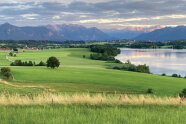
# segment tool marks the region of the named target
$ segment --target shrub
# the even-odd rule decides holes
[[[39,64],[35,64],[35,62],[31,61],[27,61],[29,62],[25,61],[23,62],[20,60],[16,60],[9,65],[14,66],[36,66],[34,65],[39,66],[46,66],[46,63],[42,62],[42,60]]]
[[[148,89],[147,89],[146,93],[151,94],[155,93],[154,92],[154,90],[150,88]]]
[[[13,56],[14,55],[12,51],[11,53],[10,51],[9,56]]]
[[[46,62],[45,64],[42,60],[39,64],[36,65],[39,66],[46,66]]]
[[[181,97],[184,97],[185,99],[186,95],[186,88],[184,88],[181,93],[179,93],[180,98]]]
[[[121,70],[121,68],[117,66],[114,66],[113,69],[120,70]]]
[[[17,48],[13,48],[13,51],[18,52],[18,49]]]
[[[139,72],[146,73],[150,73],[149,65],[148,67],[145,63],[144,65],[140,65],[136,66],[136,71]]]
[[[1,73],[4,73],[11,72],[10,68],[6,67],[2,67],[4,68],[1,68]]]
[[[119,60],[115,59],[115,63],[121,63],[119,64],[123,63]]]
[[[114,66],[113,69],[121,70],[130,71],[138,72],[145,73],[150,73],[150,70],[148,66],[144,65],[139,65],[137,66],[133,64],[130,64],[132,63],[128,61],[128,62],[125,63],[120,65],[121,66]]]
[[[166,76],[165,72],[164,74],[163,72],[162,76]]]
[[[27,65],[30,66],[34,66],[34,63],[31,61],[29,61]]]
[[[1,74],[8,79],[12,78],[13,77],[11,72],[10,68],[6,67],[2,67],[4,68],[1,68]]]

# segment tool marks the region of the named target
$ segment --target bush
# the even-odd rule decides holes
[[[154,92],[154,90],[150,88],[148,89],[147,89],[146,93],[151,94],[155,93]]]
[[[136,66],[137,65],[132,64],[129,62],[122,64],[118,66],[114,66],[113,69],[121,70],[130,71],[137,72],[146,73],[150,73],[150,70],[148,66],[144,65],[140,65]]]
[[[150,73],[149,65],[148,67],[145,63],[144,65],[140,65],[136,66],[136,71],[139,72],[146,73]]]
[[[180,98],[181,97],[184,97],[185,99],[186,95],[186,88],[184,88],[181,93],[179,93]]]
[[[13,56],[14,55],[12,51],[11,53],[10,51],[9,56]]]
[[[31,61],[26,62],[28,61],[23,62],[20,60],[16,60],[9,65],[14,66],[46,66],[46,63],[42,62],[42,60],[39,64],[35,64],[35,62]]]
[[[166,76],[165,72],[164,74],[163,72],[162,76]]]
[[[1,73],[4,73],[11,72],[10,68],[6,67],[2,67],[4,68],[1,68]]]
[[[6,67],[2,67],[4,68],[1,68],[1,74],[8,79],[11,79],[13,77],[11,72],[10,68]]]
[[[12,52],[11,53],[10,51],[9,56],[14,57],[16,57],[16,53]]]
[[[45,64],[42,60],[40,63],[35,66],[46,66],[46,62]]]
[[[177,74],[172,74],[172,77],[182,78],[182,76]]]
[[[13,48],[13,51],[18,52],[18,49],[17,48]]]
[[[114,66],[113,69],[120,70],[121,70],[121,68],[117,66]]]
[[[119,60],[115,59],[115,63],[121,63],[119,64],[123,63]]]

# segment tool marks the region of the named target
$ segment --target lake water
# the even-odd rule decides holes
[[[132,49],[122,48],[121,50],[121,54],[116,57],[118,59],[123,62],[125,62],[128,60],[129,60],[134,64],[145,64],[149,66],[150,68],[151,73],[155,74],[159,74],[166,73],[167,75],[171,75],[175,73],[184,76],[186,76],[186,50],[182,50],[164,49]]]

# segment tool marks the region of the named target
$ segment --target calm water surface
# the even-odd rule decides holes
[[[147,64],[150,68],[151,73],[158,74],[166,73],[167,75],[171,75],[174,73],[179,74],[183,76],[186,76],[186,50],[182,50],[164,49],[130,49],[122,48],[121,50],[121,54],[116,57],[118,59],[123,62],[125,62],[128,60],[129,60],[134,64]]]

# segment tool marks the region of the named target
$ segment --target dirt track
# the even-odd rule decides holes
[[[19,85],[13,84],[7,81],[0,79],[0,83],[6,85],[19,88],[39,88],[40,89],[52,91],[54,89],[47,88],[49,87],[41,86],[27,85]]]

